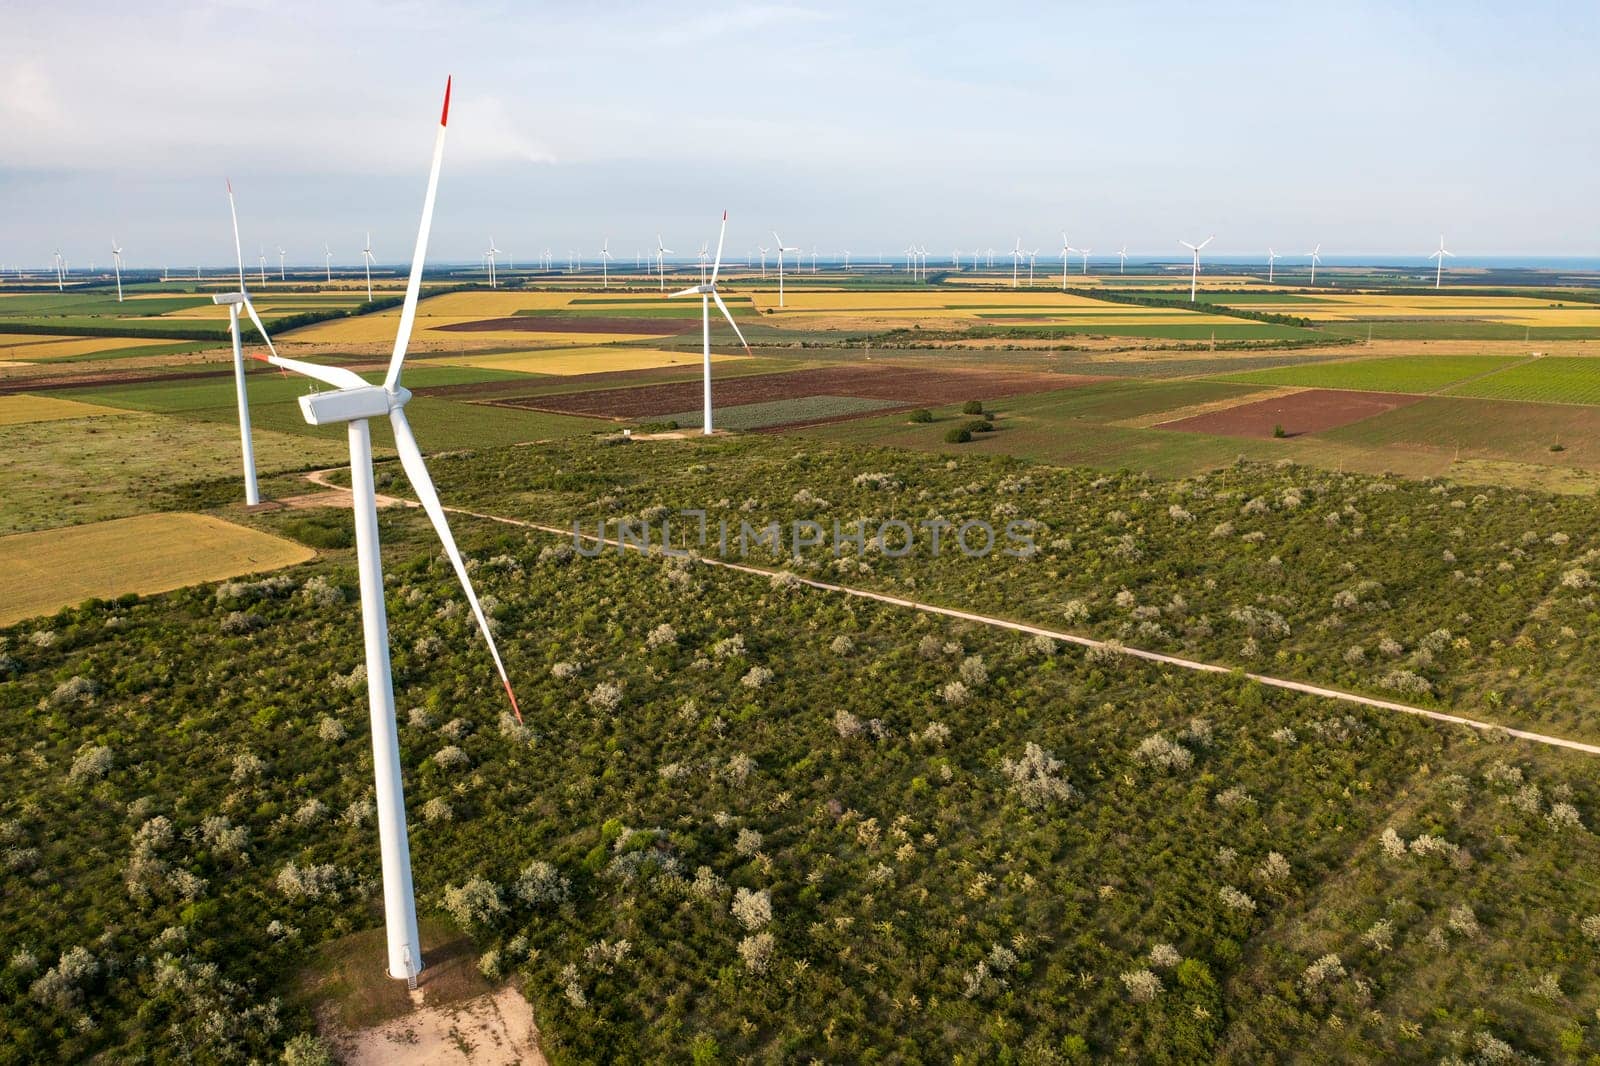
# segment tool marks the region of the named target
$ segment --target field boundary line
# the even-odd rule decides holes
[[[1043,636],[1088,649],[1111,649],[1131,657],[1201,673],[1236,675],[1269,687],[1395,712],[1599,756],[1600,745],[1538,733],[1454,714],[1367,696],[1306,682],[1241,671],[1236,668],[1123,645],[1004,618],[894,596],[890,594],[794,575],[800,583],[815,589],[1030,635]],[[615,543],[596,536],[525,520],[455,507],[443,507],[446,512],[550,534],[609,545]],[[693,562],[769,579],[782,571],[690,553]],[[317,470],[304,475],[314,484],[348,494],[350,490],[325,479],[330,470]],[[378,496],[380,505],[388,503],[419,509],[420,503],[405,498]],[[641,545],[621,544],[620,549],[647,553]]]

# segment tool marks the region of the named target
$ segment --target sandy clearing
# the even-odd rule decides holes
[[[498,1066],[514,1064],[545,1066],[547,1061],[538,1046],[538,1032],[530,1003],[512,986],[508,985],[496,992],[438,1007],[421,1006],[402,1017],[360,1033],[338,1037],[340,1061],[347,1066],[446,1066],[453,1063],[468,1066]]]

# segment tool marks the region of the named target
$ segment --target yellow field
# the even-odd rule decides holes
[[[90,354],[105,351],[173,344],[171,340],[155,338],[102,337],[84,338],[0,333],[0,357],[23,359],[29,362]]]
[[[147,594],[296,564],[312,558],[316,552],[299,544],[203,514],[167,513],[135,516],[87,525],[0,537],[0,626],[52,612],[93,597],[109,598],[129,593]]]
[[[535,374],[560,376],[647,369],[668,366],[700,367],[702,358],[698,353],[665,351],[657,349],[631,349],[612,347],[588,347],[477,356],[450,357],[429,361],[461,366]],[[712,354],[713,363],[745,359],[743,355]]]
[[[1476,319],[1489,322],[1535,326],[1593,327],[1600,324],[1600,307],[1585,303],[1567,303],[1540,298],[1479,295],[1448,295],[1431,296],[1331,293],[1304,291],[1315,302],[1272,305],[1241,303],[1236,306],[1287,314],[1321,322],[1351,321],[1374,318],[1427,319]]]
[[[129,413],[113,408],[35,394],[22,393],[0,396],[0,426],[124,414]]]

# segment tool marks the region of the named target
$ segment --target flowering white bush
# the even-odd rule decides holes
[[[1010,789],[1024,806],[1036,809],[1043,808],[1053,803],[1070,800],[1073,795],[1072,786],[1059,774],[1062,764],[1051,752],[1034,743],[1028,742],[1020,759],[1003,759],[1001,766],[1003,774],[1010,782]]]
[[[672,625],[664,623],[653,628],[648,635],[646,642],[647,648],[654,649],[676,646],[678,639],[677,631]]]
[[[556,866],[541,860],[534,860],[524,867],[514,887],[515,894],[523,901],[536,906],[558,904],[566,900],[570,893],[570,880],[560,875]]]
[[[614,682],[605,681],[598,684],[590,692],[587,699],[588,705],[593,709],[602,713],[608,713],[616,711],[623,701],[623,691],[620,685]]]
[[[435,797],[423,805],[420,812],[423,819],[426,823],[448,822],[453,820],[453,810],[450,804],[441,797]]]
[[[112,750],[105,746],[92,746],[81,749],[76,756],[68,774],[69,781],[79,783],[100,778],[109,772],[115,762]]]
[[[473,877],[460,886],[449,885],[444,889],[441,904],[443,908],[462,929],[469,930],[492,922],[505,912],[505,906],[501,899],[499,888],[492,882],[482,877]]]
[[[753,667],[744,675],[740,679],[740,684],[746,688],[757,689],[762,687],[772,680],[775,675],[770,669],[759,665]]]
[[[1230,909],[1247,912],[1252,912],[1256,910],[1256,902],[1249,896],[1233,886],[1222,886],[1219,890],[1219,897],[1224,905]]]
[[[1137,1003],[1147,1003],[1155,999],[1162,990],[1162,984],[1158,976],[1148,968],[1122,973],[1120,979],[1126,990],[1130,1001]]]
[[[319,723],[318,730],[319,739],[325,742],[337,742],[346,738],[347,734],[346,728],[337,718],[330,716],[324,716]]]
[[[770,894],[768,890],[752,891],[743,887],[737,887],[731,907],[731,913],[747,931],[753,932],[760,929],[772,920],[772,912]]]
[[[1303,971],[1300,982],[1303,989],[1309,992],[1319,989],[1321,986],[1346,976],[1346,971],[1339,956],[1331,953],[1318,958]]]
[[[1193,754],[1186,748],[1170,740],[1159,732],[1144,739],[1135,751],[1134,756],[1137,761],[1166,770],[1186,770],[1193,764]]]
[[[776,943],[771,933],[758,933],[741,938],[737,948],[742,962],[750,973],[759,975],[767,970],[775,953]]]

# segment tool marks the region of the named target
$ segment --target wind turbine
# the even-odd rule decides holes
[[[1025,254],[1021,248],[1020,237],[1018,237],[1015,244],[1012,254],[1013,260],[1013,288],[1018,288],[1020,263]]]
[[[801,251],[800,247],[785,246],[777,233],[773,230],[778,256],[778,264],[780,308],[784,307],[784,252],[797,252]]]
[[[1082,271],[1083,275],[1087,275],[1087,270],[1088,258],[1092,250],[1088,248],[1085,248],[1080,250],[1083,260],[1083,267]]]
[[[762,278],[766,280],[767,274],[766,256],[769,249],[763,246],[758,246],[758,250],[760,254],[760,258]]]
[[[710,259],[709,246],[709,242],[703,242],[702,247],[697,256],[700,274],[700,284],[706,284],[706,276],[707,264]]]
[[[1274,249],[1269,247],[1269,284],[1273,283],[1275,271],[1275,260],[1278,256]]]
[[[1454,257],[1452,253],[1446,250],[1444,245],[1443,237],[1441,233],[1438,250],[1427,258],[1437,260],[1436,275],[1436,290],[1442,286],[1442,271],[1443,259],[1446,257]]]
[[[726,229],[727,214],[724,210],[718,246],[709,281],[671,294],[669,298],[700,294],[702,301],[703,347],[703,434],[711,435],[713,431],[712,412],[711,363],[709,306],[711,301],[715,302],[732,327],[749,355],[750,348],[718,291],[716,283],[719,271]],[[779,240],[780,252],[783,246]]]
[[[1191,288],[1191,303],[1196,302],[1198,268],[1200,259],[1200,251],[1214,239],[1213,234],[1197,245],[1181,240],[1178,243],[1191,250],[1193,258],[1192,265]]]
[[[258,268],[261,283],[263,287],[266,285],[266,257],[264,251],[264,246],[258,246]]]
[[[366,240],[362,253],[365,270],[368,295],[369,304],[373,298],[371,280],[371,266],[375,259],[371,249],[370,232],[366,232]]]
[[[325,241],[325,270],[327,283],[331,285],[331,261],[332,255],[331,250]]]
[[[847,273],[850,269],[850,251],[846,248],[843,252],[843,268]]]
[[[1070,245],[1065,230],[1062,234],[1063,243],[1061,253],[1062,259],[1062,290],[1066,292],[1067,286],[1067,272],[1069,256],[1074,250]]]
[[[1034,280],[1034,276],[1035,262],[1038,250],[1037,248],[1027,252],[1029,263],[1028,287],[1032,287]]]
[[[113,235],[112,244],[113,264],[116,280],[119,304],[123,302],[123,294],[120,273],[122,262],[122,249]]]
[[[387,971],[391,977],[413,981],[423,966],[411,873],[381,564],[369,420],[387,416],[392,424],[396,450],[420,504],[428,516],[460,582],[517,718],[521,717],[513,689],[403,408],[412,394],[398,383],[415,316],[442,157],[450,93],[448,81],[410,274],[391,361],[383,385],[371,385],[348,369],[271,356],[267,361],[334,387],[300,397],[302,411],[310,425],[346,424],[351,454],[352,494],[373,747],[387,940]]]
[[[1320,261],[1320,242],[1308,254],[1311,264],[1310,285],[1314,287],[1315,283],[1316,267]]]
[[[496,268],[496,257],[501,254],[494,241],[491,234],[489,241],[489,249],[484,253],[488,260],[489,276],[490,284],[492,289],[497,287]]]
[[[665,293],[664,278],[664,256],[667,254],[672,254],[672,250],[666,249],[659,233],[658,235],[658,249],[656,257],[661,291]]]
[[[239,281],[239,291],[213,294],[213,302],[228,307],[244,474],[246,503],[252,507],[260,502],[254,458],[251,425],[242,349],[240,309],[244,309],[270,351],[276,357],[275,349],[247,291],[234,194],[229,180],[227,192],[235,242]]]
[[[280,261],[280,282],[286,281],[284,266],[284,258],[286,255],[286,250],[280,246],[278,249],[278,254]]]
[[[58,285],[58,291],[64,291],[63,262],[63,258],[58,248],[54,253],[55,267],[57,275]]]
[[[1125,266],[1127,255],[1125,243],[1119,252],[1119,274],[1125,274]]]
[[[603,244],[600,256],[602,266],[603,284],[603,288],[608,288],[608,267],[609,261],[613,258],[609,250],[609,238],[603,238]]]
[[[812,262],[811,271],[815,275],[818,271],[818,250],[816,245],[814,245],[811,255]]]

